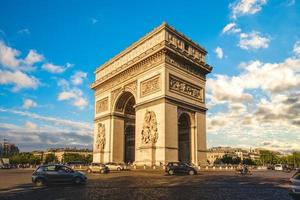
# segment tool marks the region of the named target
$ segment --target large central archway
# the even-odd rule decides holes
[[[126,163],[133,163],[135,160],[135,111],[134,107],[135,103],[135,99],[131,92],[124,92],[118,99],[116,105],[116,111],[122,113],[122,114],[124,118],[124,151],[123,161]]]
[[[191,133],[190,129],[191,125],[190,117],[188,114],[184,113],[182,114],[181,114],[178,120],[178,160],[182,162],[186,162],[190,163],[191,161]]]

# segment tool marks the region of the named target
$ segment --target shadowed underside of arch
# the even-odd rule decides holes
[[[118,99],[115,105],[115,110],[124,114],[124,136],[125,134],[124,141],[124,157],[123,161],[126,163],[131,163],[135,161],[135,111],[134,107],[135,103],[135,99],[132,93],[128,92],[123,92]]]
[[[190,163],[191,161],[191,130],[190,132],[191,122],[190,117],[188,114],[184,113],[182,114],[181,114],[178,120],[178,160],[183,162],[187,162]]]

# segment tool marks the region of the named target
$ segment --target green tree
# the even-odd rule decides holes
[[[228,154],[224,155],[221,159],[217,159],[214,163],[215,164],[223,164],[221,163],[226,164],[237,164],[241,163],[241,159],[238,157],[234,157],[230,155],[226,155]]]
[[[244,160],[243,158],[242,164],[249,165],[256,165],[255,161],[253,161],[253,160],[249,158],[245,158]]]
[[[260,157],[258,163],[261,165],[272,165],[277,163],[281,160],[280,159],[276,153],[271,151],[265,150],[264,150],[260,152]]]
[[[10,162],[13,164],[28,164],[32,165],[34,164],[36,165],[41,163],[41,159],[39,157],[35,156],[31,153],[25,152],[17,154],[16,154],[10,157]]]
[[[92,163],[93,159],[93,156],[91,155],[87,155],[85,158],[85,162],[88,163]]]
[[[54,153],[49,153],[51,154],[47,154],[45,158],[45,163],[49,163],[58,162],[58,160]]]
[[[85,162],[86,160],[85,161],[85,156],[82,155],[77,153],[65,153],[63,156],[63,162],[67,163],[68,162],[72,162],[76,161]]]

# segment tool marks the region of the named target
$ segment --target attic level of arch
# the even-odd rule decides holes
[[[210,73],[212,69],[210,65],[203,63],[200,65],[192,61],[191,59],[184,57],[177,52],[169,49],[165,48],[155,52],[147,57],[146,57],[138,62],[136,62],[126,69],[122,70],[122,67],[100,79],[96,80],[90,87],[96,91],[95,95],[102,92],[130,79],[134,76],[136,76],[162,63],[165,63],[172,67],[174,67],[184,71],[205,81],[206,77],[206,74]]]
[[[116,56],[98,68],[95,73],[96,75],[96,81],[90,87],[95,90],[98,87],[118,74],[143,62],[159,52],[160,52],[164,55],[164,60],[166,61],[182,67],[203,78],[205,77],[203,75],[210,73],[212,69],[212,67],[205,63],[205,59],[206,53],[205,49],[201,47],[187,38],[182,34],[176,31],[176,30],[164,23],[163,24],[132,45]],[[176,55],[181,59],[177,60]]]

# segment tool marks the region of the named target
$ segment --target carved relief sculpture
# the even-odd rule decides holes
[[[200,87],[188,82],[181,79],[172,75],[170,75],[169,83],[169,87],[171,91],[180,92],[178,93],[183,94],[201,101],[202,103],[203,101],[203,89]]]
[[[96,113],[98,113],[108,110],[108,98],[105,98],[96,102]]]
[[[137,87],[137,82],[135,81],[133,82],[132,82],[125,86],[125,90],[126,89],[130,91],[135,95],[136,95]]]
[[[101,123],[98,123],[98,131],[96,141],[96,149],[100,151],[103,150],[104,150],[105,145],[106,141],[105,136],[105,125]]]
[[[141,95],[142,97],[151,94],[160,90],[160,75],[158,75],[156,76],[151,78],[147,80],[141,82]]]
[[[141,133],[142,135],[142,142],[146,144],[152,143],[153,144],[157,142],[158,137],[157,126],[157,122],[155,113],[153,111],[149,111],[147,109],[144,118],[143,129]]]

